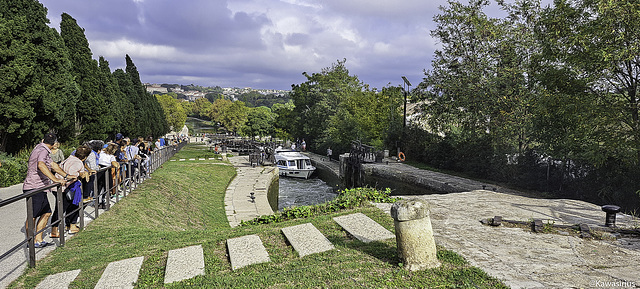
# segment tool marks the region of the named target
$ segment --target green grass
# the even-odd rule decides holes
[[[108,263],[138,256],[145,257],[136,288],[358,288],[362,287],[393,288],[506,288],[503,284],[470,265],[456,253],[439,248],[438,257],[443,264],[440,268],[414,272],[403,269],[397,255],[395,240],[369,243],[363,243],[351,237],[331,219],[335,216],[358,212],[362,212],[393,232],[393,220],[387,215],[371,205],[346,210],[276,223],[230,228],[225,215],[223,200],[226,187],[235,175],[233,167],[208,161],[166,162],[147,182],[70,240],[65,247],[58,248],[11,284],[10,288],[33,288],[48,275],[76,269],[83,269],[70,288],[93,288],[97,282]],[[163,284],[165,264],[169,250],[200,244],[204,248],[206,275],[168,285]],[[327,252],[300,257],[286,241],[280,229],[285,227],[309,222],[313,223],[337,248]],[[257,233],[272,259],[269,263],[259,264],[232,271],[226,249],[226,239]],[[184,158],[196,154],[192,146],[188,146],[175,157]]]

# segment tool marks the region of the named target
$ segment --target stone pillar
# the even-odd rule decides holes
[[[399,256],[404,265],[404,267],[411,271],[415,271],[425,269],[439,267],[440,263],[437,258],[436,253],[436,247],[432,232],[432,228],[429,215],[429,206],[427,202],[417,199],[412,199],[408,200],[401,200],[394,203],[391,209],[391,215],[394,221],[398,251]]]

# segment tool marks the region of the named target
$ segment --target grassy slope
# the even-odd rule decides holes
[[[335,216],[361,211],[393,232],[393,219],[374,207],[362,207],[337,213],[267,225],[230,228],[225,215],[223,200],[226,186],[235,175],[233,167],[211,161],[186,161],[182,162],[168,162],[137,190],[91,224],[77,236],[68,241],[67,246],[57,249],[13,283],[12,288],[32,288],[47,275],[77,269],[83,270],[69,288],[93,288],[109,262],[140,256],[146,256],[136,288],[163,288],[164,269],[168,250],[200,244],[204,247],[206,275],[166,286],[166,288],[256,288],[361,287],[392,288],[402,287],[427,288],[494,288],[505,286],[478,269],[471,266],[458,255],[440,248],[438,255],[443,264],[441,268],[411,273],[399,266],[395,239],[365,244],[353,239],[331,219]],[[335,246],[336,250],[299,258],[279,230],[284,227],[309,222],[313,223]],[[254,265],[231,272],[225,239],[257,233],[263,242],[271,258],[269,263]],[[205,154],[187,146],[176,158],[200,157]]]

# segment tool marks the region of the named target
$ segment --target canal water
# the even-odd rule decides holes
[[[286,177],[279,177],[279,184],[278,210],[282,210],[286,207],[291,207],[307,205],[313,205],[323,203],[332,200],[337,196],[337,192],[325,182],[316,176],[308,179],[302,179]]]

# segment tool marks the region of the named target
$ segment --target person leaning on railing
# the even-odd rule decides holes
[[[32,151],[28,161],[27,175],[23,184],[23,192],[25,193],[31,190],[36,189],[50,185],[52,181],[61,184],[65,184],[65,179],[56,177],[52,172],[52,170],[66,178],[66,174],[50,157],[51,150],[57,139],[56,133],[47,133],[44,138]],[[36,226],[36,232],[44,229],[48,222],[51,214],[51,210],[46,191],[34,194],[32,197],[33,207],[33,216]],[[38,248],[44,247],[51,244],[43,240],[43,231],[34,236],[35,247]],[[25,226],[26,230],[33,229],[28,227],[28,219]]]
[[[118,163],[114,154],[118,151],[118,145],[114,143],[109,143],[100,155],[99,162],[98,164],[102,167],[107,167],[112,166],[111,173],[111,181],[106,183],[107,191],[110,186],[112,190],[111,194],[115,195],[117,189],[115,185],[118,176],[117,175],[121,164]]]
[[[89,176],[88,172],[85,169],[84,162],[91,153],[91,149],[88,147],[83,145],[76,148],[75,155],[71,155],[64,161],[60,165],[66,175],[55,175],[58,177],[63,177],[69,181],[63,186],[63,190],[64,190],[62,203],[63,205],[62,209],[65,215],[66,213],[65,222],[69,233],[72,234],[79,232],[77,224],[79,213],[77,210],[81,201],[82,203],[82,198],[80,188],[82,186],[80,178],[88,180]],[[68,190],[75,190],[79,192],[74,195],[80,194],[76,201],[75,199],[70,200],[65,197]],[[58,225],[52,226],[51,238],[58,238],[59,234]],[[51,222],[52,224],[58,221],[58,205],[56,208],[51,218]]]

